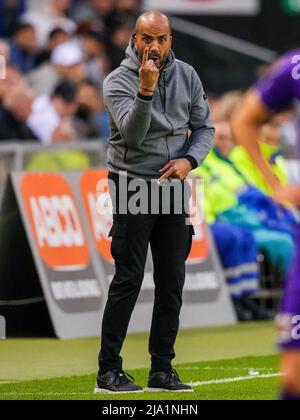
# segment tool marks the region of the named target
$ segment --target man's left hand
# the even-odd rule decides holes
[[[161,177],[158,182],[161,183],[164,179],[173,178],[181,180],[185,180],[192,169],[192,165],[190,161],[189,160],[185,158],[180,158],[182,159],[173,160],[171,161],[162,168],[159,172],[161,173],[165,172]]]

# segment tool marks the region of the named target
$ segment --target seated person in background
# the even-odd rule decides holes
[[[249,185],[241,174],[227,157],[234,146],[231,137],[229,123],[224,122],[216,125],[215,146],[204,163],[192,173],[196,176],[200,176],[205,182],[205,199],[204,203],[206,220],[210,224],[222,259],[222,248],[227,244],[220,243],[220,235],[215,235],[214,230],[218,229],[217,223],[223,223],[228,230],[232,226],[248,231],[249,236],[249,242],[251,246],[252,237],[254,237],[257,249],[264,254],[274,270],[283,276],[288,270],[294,254],[295,247],[293,237],[295,220],[288,210],[276,204],[273,200]],[[225,261],[224,266],[228,266]]]
[[[214,199],[218,200],[218,195],[216,191],[212,191],[212,195],[206,196],[210,189],[211,181],[215,183],[211,177],[209,166],[205,167],[201,167],[193,171],[193,175],[203,178],[205,182],[205,193],[204,210],[206,222],[210,225],[212,233],[224,270],[225,275],[230,293],[236,312],[237,316],[240,321],[245,321],[253,319],[264,319],[268,317],[262,313],[249,298],[253,294],[259,290],[259,266],[257,260],[259,252],[257,248],[255,239],[251,231],[232,225],[227,222],[219,221],[217,214],[214,210]],[[232,147],[232,142],[228,136],[223,136],[221,127],[217,125],[215,140],[216,144],[220,144],[224,153],[229,153]],[[228,207],[236,204],[235,198],[231,204],[229,195]]]
[[[127,18],[128,21],[131,17],[131,21],[132,20],[137,18],[141,12],[142,8],[142,4],[141,0],[116,0],[115,3],[116,12],[119,20],[120,19],[124,20]]]
[[[37,34],[37,38],[39,47],[42,48],[46,45],[49,34],[54,28],[62,28],[71,35],[76,31],[77,26],[74,21],[68,18],[67,14],[72,5],[71,0],[47,0],[32,4],[32,5],[20,18],[22,22],[29,23],[34,26]]]
[[[236,106],[239,104],[242,97],[243,92],[239,90],[234,90],[228,92],[224,94],[219,97],[210,97],[210,102],[212,99],[213,109],[213,116],[216,123],[227,121],[229,121],[231,115]]]
[[[288,185],[288,181],[286,163],[280,149],[281,132],[281,128],[283,124],[291,119],[291,112],[290,111],[272,116],[268,122],[261,127],[260,134],[260,140],[259,144],[263,155],[269,163],[274,173],[278,178],[282,185]],[[272,196],[272,192],[270,187],[257,167],[246,151],[242,146],[236,146],[229,155],[230,160],[234,163],[235,166],[242,174],[249,183],[262,191],[266,194]]]
[[[60,45],[65,43],[69,41],[70,39],[68,32],[61,28],[55,28],[50,32],[47,43],[44,49],[41,50],[37,55],[35,61],[35,67],[38,67],[46,62],[50,61],[52,52]]]
[[[51,63],[47,62],[28,74],[27,79],[29,84],[38,95],[48,95],[52,93],[57,84],[64,80],[67,80],[74,83],[79,83],[86,79],[87,74],[82,51],[78,44],[73,41],[72,41],[61,44],[55,48],[51,55]]]
[[[80,37],[82,45],[83,52],[85,57],[85,63],[87,71],[87,77],[97,85],[99,89],[102,89],[103,82],[105,78],[110,72],[111,69],[110,62],[107,55],[106,48],[106,38],[103,34],[93,31],[87,31],[82,33]]]
[[[125,58],[125,52],[128,45],[131,37],[134,30],[129,22],[123,21],[117,26],[111,35],[109,41],[109,47],[107,52],[109,56],[111,62],[112,70],[118,68],[120,64]]]
[[[90,81],[84,81],[78,87],[77,99],[78,109],[76,116],[81,124],[82,132],[81,134],[82,138],[86,138],[97,139],[102,138],[106,140],[110,137],[108,115],[104,107],[102,95],[97,85]]]
[[[10,46],[10,58],[11,64],[18,68],[23,74],[29,73],[35,66],[35,59],[37,48],[37,40],[35,30],[32,25],[23,23],[17,26],[14,32],[13,40]]]
[[[51,96],[44,95],[36,98],[32,105],[32,111],[27,120],[28,127],[33,131],[38,139],[45,145],[67,142],[74,140],[76,136],[72,120],[77,110],[76,95],[76,87],[70,82],[64,81],[57,86]]]
[[[259,282],[260,278],[258,260],[258,251],[254,237],[251,231],[223,222],[214,221],[211,225],[211,231],[220,257],[228,287],[239,321],[260,320],[268,319],[268,315],[263,312],[249,298],[259,290]]]
[[[33,0],[0,0],[0,36],[6,37],[10,37],[13,31],[17,24],[20,17],[26,8],[27,4]]]
[[[88,0],[84,1],[79,1],[71,11],[71,15],[72,19],[79,23],[84,23],[89,22],[96,30],[101,31],[107,31],[112,29],[115,25],[114,19],[115,11],[115,0]]]
[[[27,125],[26,122],[31,112],[34,94],[28,87],[17,69],[9,65],[6,69],[6,79],[0,79],[0,141],[22,141],[27,140],[31,141],[37,138]]]
[[[4,39],[0,39],[0,55],[2,58],[3,56],[5,60],[7,65],[10,64],[10,47],[9,43],[5,40]]]

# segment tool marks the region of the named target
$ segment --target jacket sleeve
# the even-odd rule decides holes
[[[192,102],[190,116],[189,127],[191,131],[190,142],[190,146],[187,152],[187,155],[193,157],[199,166],[202,163],[214,145],[214,136],[215,130],[211,120],[211,115],[209,105],[201,82],[195,70],[193,68],[192,81]]]
[[[137,93],[133,93],[133,87],[120,75],[114,77],[105,81],[103,87],[104,103],[127,146],[131,148],[137,148],[141,145],[147,134],[151,123],[153,97],[147,98]]]

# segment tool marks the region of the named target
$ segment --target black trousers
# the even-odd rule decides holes
[[[101,347],[99,358],[99,372],[104,373],[111,369],[122,368],[122,360],[120,353],[128,328],[129,322],[139,294],[143,280],[148,248],[150,242],[154,267],[155,298],[152,319],[149,343],[149,352],[151,356],[152,371],[163,371],[171,369],[171,361],[175,357],[174,346],[179,326],[179,317],[182,304],[182,295],[185,279],[185,263],[191,248],[193,231],[193,227],[186,223],[189,214],[175,214],[174,207],[176,197],[174,193],[171,197],[170,214],[162,214],[160,201],[160,214],[119,214],[118,208],[119,204],[117,198],[116,203],[117,210],[113,220],[111,252],[115,262],[115,275],[110,287],[102,324]],[[110,174],[109,178],[115,181],[117,197],[120,188],[118,176]],[[128,201],[132,195],[132,192],[128,192]],[[115,199],[110,188],[110,193],[113,200]]]

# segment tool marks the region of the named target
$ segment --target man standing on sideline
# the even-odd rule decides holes
[[[151,355],[151,369],[147,390],[182,391],[193,391],[190,387],[181,382],[171,363],[175,356],[174,346],[179,326],[179,319],[185,275],[185,263],[191,248],[193,229],[186,221],[188,214],[183,211],[179,215],[174,209],[178,200],[175,191],[170,197],[170,210],[168,214],[162,213],[162,202],[160,202],[158,214],[151,211],[134,214],[120,212],[119,194],[127,196],[126,206],[129,202],[133,192],[127,187],[132,180],[143,180],[150,187],[153,182],[162,184],[162,180],[173,179],[183,188],[189,173],[203,161],[213,146],[214,130],[211,122],[209,106],[200,79],[192,67],[176,59],[171,49],[172,39],[171,28],[168,18],[159,12],[148,12],[137,18],[136,33],[132,38],[126,52],[127,57],[115,71],[108,76],[104,83],[104,100],[109,113],[111,134],[108,153],[109,180],[115,184],[115,195],[110,183],[110,192],[112,199],[117,198],[114,208],[111,251],[115,261],[116,273],[110,287],[103,319],[101,349],[99,357],[99,370],[95,392],[143,392],[142,388],[134,383],[134,379],[123,371],[120,354],[131,316],[141,289],[149,242],[151,246],[154,268],[155,298],[149,344],[149,351]],[[121,179],[125,171],[127,175],[125,183]]]

